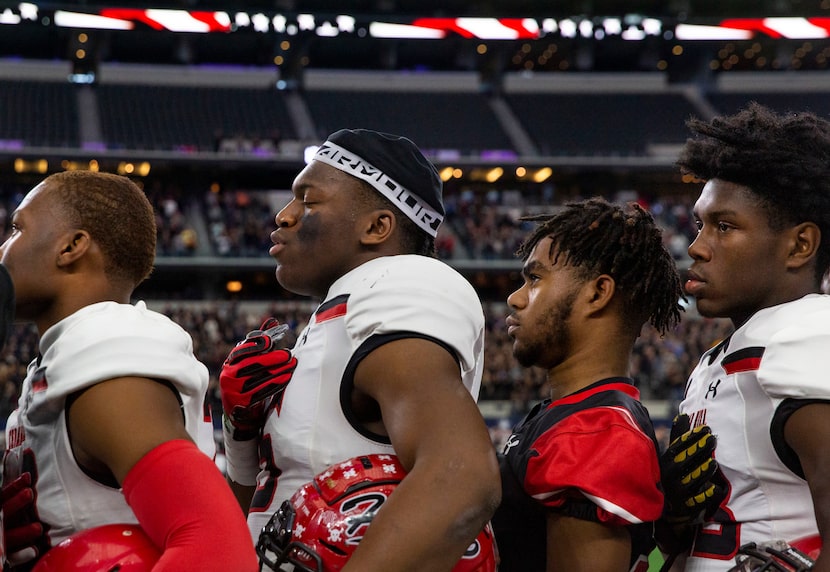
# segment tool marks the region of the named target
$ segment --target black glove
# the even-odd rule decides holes
[[[285,334],[288,327],[271,318],[264,323],[260,329],[249,333],[229,354],[223,365],[220,375],[220,387],[225,419],[229,424],[234,440],[248,440],[256,437],[263,423],[273,397],[283,391],[290,380],[297,365],[297,361],[288,350],[279,348],[277,343]]]
[[[716,439],[707,425],[701,425],[692,429],[688,415],[683,414],[675,417],[670,434],[670,444],[660,457],[661,481],[665,498],[663,514],[659,528],[658,541],[664,551],[675,555],[688,549],[693,539],[694,527],[713,515],[726,496],[726,485],[713,456],[716,446]]]
[[[684,414],[675,418],[671,429],[670,444],[660,458],[661,480],[665,496],[664,517],[673,524],[698,524],[713,514],[725,497],[725,490],[715,477],[718,472],[718,465],[713,456],[716,446],[716,439],[707,425],[702,425],[691,429],[689,417]]]

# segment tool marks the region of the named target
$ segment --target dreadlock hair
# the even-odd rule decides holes
[[[420,255],[430,257],[436,257],[435,243],[434,238],[423,230],[388,199],[382,195],[373,187],[365,181],[354,178],[362,186],[357,202],[363,207],[375,209],[386,209],[395,212],[397,224],[400,230],[398,235],[401,249],[404,253]]]
[[[817,286],[830,266],[830,123],[810,112],[793,112],[778,114],[753,101],[746,108],[731,116],[718,117],[708,122],[693,118],[686,123],[696,137],[688,139],[677,161],[681,171],[707,181],[716,178],[746,187],[757,197],[760,205],[767,211],[770,228],[777,231],[804,222],[814,222],[821,230],[821,241],[818,249],[815,277]]]
[[[111,279],[128,283],[135,287],[150,275],[154,264],[157,235],[157,230],[153,208],[143,191],[128,178],[110,173],[87,171],[67,171],[52,174],[42,182],[54,198],[70,225],[87,231],[102,251],[105,261],[105,271]]]
[[[648,320],[660,333],[664,333],[679,322],[682,309],[680,300],[685,299],[675,263],[662,241],[662,233],[649,213],[636,203],[630,203],[624,208],[599,197],[583,201],[567,203],[559,213],[524,217],[520,220],[540,222],[519,248],[516,255],[526,261],[535,246],[546,237],[552,238],[550,253],[554,264],[561,263],[576,269],[580,278],[589,279],[605,273],[615,280],[617,290],[624,298],[623,308],[628,320],[638,328]]]

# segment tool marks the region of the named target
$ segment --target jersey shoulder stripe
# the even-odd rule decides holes
[[[727,375],[741,372],[756,371],[760,368],[762,358],[765,351],[765,347],[753,346],[751,347],[743,348],[725,356],[721,364]]]
[[[316,322],[320,323],[346,315],[347,311],[347,303],[349,296],[348,294],[343,294],[335,297],[325,302],[316,310],[315,315]]]

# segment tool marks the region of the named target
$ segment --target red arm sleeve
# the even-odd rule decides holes
[[[214,463],[191,442],[183,440],[172,440],[156,447],[139,460],[124,479],[123,490],[126,499],[142,527],[155,544],[163,548],[162,557],[153,569],[154,572],[190,570],[225,572],[232,570],[243,572],[254,572],[259,569],[252,539],[243,514],[230,489]]]

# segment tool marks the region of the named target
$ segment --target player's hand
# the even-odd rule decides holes
[[[252,439],[258,435],[273,397],[284,391],[298,363],[289,350],[280,348],[278,342],[286,333],[288,326],[279,324],[275,319],[270,318],[262,324],[261,329],[250,332],[230,353],[224,363],[220,375],[220,387],[224,416],[232,431],[233,439],[240,441]]]
[[[682,414],[675,418],[672,426],[669,446],[661,456],[661,480],[665,496],[664,518],[672,525],[690,525],[698,524],[713,514],[725,497],[726,492],[718,476],[718,465],[713,455],[716,445],[716,439],[708,426],[702,425],[691,429],[688,415]]]
[[[2,487],[0,495],[0,501],[3,511],[3,529],[7,559],[11,570],[28,570],[40,554],[40,546],[44,545],[44,531],[43,526],[36,517],[35,504],[35,496],[30,473],[24,472],[17,478]]]

